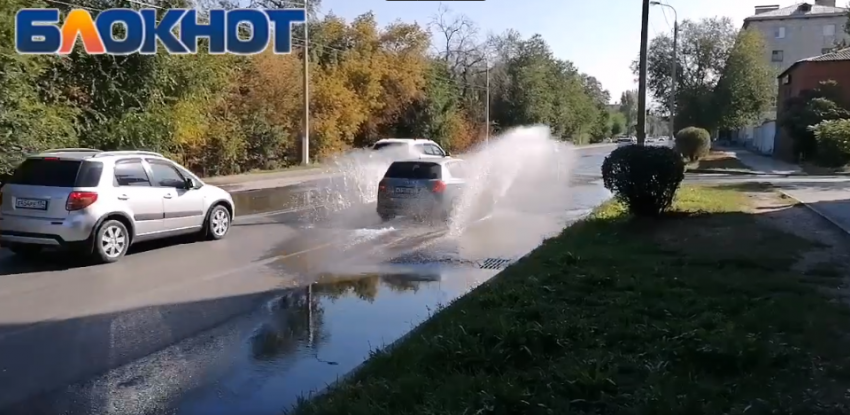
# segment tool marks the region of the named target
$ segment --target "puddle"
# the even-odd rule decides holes
[[[324,275],[316,285],[291,292],[271,302],[266,320],[256,325],[253,331],[242,338],[239,346],[231,349],[236,355],[228,357],[228,367],[219,371],[217,379],[209,379],[208,385],[187,394],[176,404],[173,414],[226,415],[241,413],[278,415],[297,402],[298,398],[321,390],[365,361],[372,351],[397,340],[437,310],[494,275],[494,271],[463,268],[453,269],[407,266],[397,268],[394,273],[347,276]]]

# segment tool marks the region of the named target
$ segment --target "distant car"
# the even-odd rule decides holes
[[[117,262],[133,243],[183,234],[197,233],[206,239],[215,240],[223,238],[227,234],[235,215],[233,199],[227,191],[205,183],[185,168],[157,153],[142,151],[105,151],[71,148],[51,150],[27,157],[0,189],[0,245],[19,255],[34,257],[45,248],[68,249],[91,256],[99,263]]]
[[[391,164],[379,184],[377,203],[377,214],[386,222],[398,216],[412,216],[420,218],[438,218],[446,221],[450,216],[466,184],[467,174],[463,160],[449,157],[435,160],[418,160],[396,161]]]
[[[424,139],[390,138],[378,140],[372,147],[372,150],[387,156],[394,160],[442,158],[450,156],[441,146],[432,140]]]
[[[636,139],[631,137],[621,137],[616,140],[616,142],[619,148],[620,147],[634,144],[636,143]]]

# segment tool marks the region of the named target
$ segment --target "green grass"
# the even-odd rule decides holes
[[[850,312],[824,295],[819,284],[787,270],[799,254],[813,247],[812,243],[767,227],[748,213],[746,197],[741,189],[682,188],[674,212],[660,220],[630,220],[618,204],[604,204],[588,218],[548,241],[500,275],[444,309],[388,352],[376,352],[363,368],[315,400],[301,402],[295,414],[405,415],[490,414],[786,414],[848,413],[846,392],[850,382],[850,348],[844,338],[850,327]]]

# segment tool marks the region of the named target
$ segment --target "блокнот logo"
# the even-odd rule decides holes
[[[209,54],[229,54],[250,55],[260,53],[267,49],[273,38],[273,51],[277,54],[287,54],[291,52],[291,24],[306,22],[305,9],[262,10],[258,9],[210,10],[203,23],[198,21],[198,12],[192,9],[169,9],[164,12],[153,9],[108,9],[97,14],[95,18],[85,9],[73,9],[67,15],[64,22],[60,27],[60,11],[56,9],[23,9],[17,12],[15,23],[15,41],[18,54],[70,54],[80,38],[87,54],[127,55],[136,53],[145,54],[156,54],[159,42],[171,54],[197,54],[199,38],[207,38]],[[247,39],[240,35],[240,29],[247,23],[252,28]],[[123,27],[123,36],[115,36],[112,31],[116,26]],[[179,27],[176,35],[174,29]]]

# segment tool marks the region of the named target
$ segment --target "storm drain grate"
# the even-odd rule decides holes
[[[511,259],[497,258],[486,258],[480,265],[480,269],[489,269],[493,270],[498,269],[504,269],[513,262]]]

